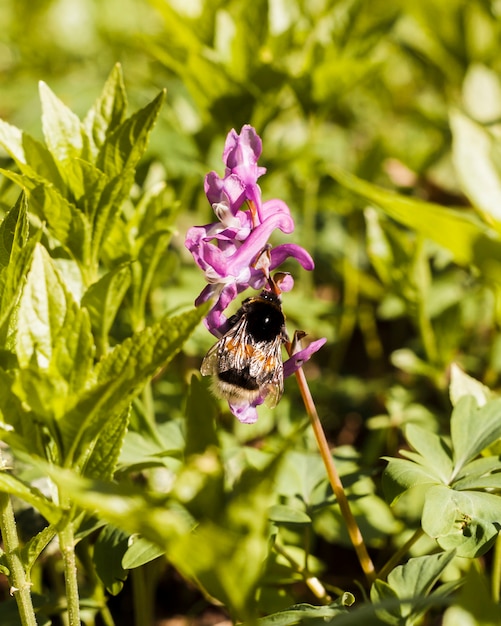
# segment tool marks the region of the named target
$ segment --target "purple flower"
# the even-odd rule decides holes
[[[223,155],[225,174],[222,179],[215,171],[206,175],[204,186],[205,192],[218,221],[209,224],[190,228],[186,236],[185,245],[204,274],[208,284],[195,301],[196,306],[211,299],[214,303],[205,320],[205,325],[211,333],[220,339],[229,330],[230,324],[224,312],[234,299],[249,287],[259,290],[271,285],[278,293],[289,291],[295,282],[289,274],[280,273],[280,279],[272,279],[270,274],[288,258],[295,258],[304,269],[313,270],[314,262],[306,250],[294,243],[281,244],[273,248],[269,243],[270,236],[277,229],[286,234],[293,233],[294,223],[287,204],[277,198],[263,202],[257,179],[267,171],[257,164],[262,150],[262,141],[252,126],[244,125],[239,135],[232,129],[226,139]],[[253,423],[257,418],[256,407],[265,400],[259,396],[256,400],[236,405],[230,404],[230,408],[239,420],[245,423]],[[325,340],[319,340],[284,363],[284,372],[289,376],[322,345]]]

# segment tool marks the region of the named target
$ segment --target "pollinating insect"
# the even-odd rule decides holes
[[[288,340],[285,324],[285,317],[281,307],[280,291],[272,280],[269,289],[265,289],[257,296],[250,297],[243,301],[241,307],[229,320],[230,329],[226,333],[208,352],[202,363],[201,374],[214,376],[213,389],[214,393],[234,405],[251,404],[260,398],[270,407],[276,406],[283,393],[283,377],[282,345]]]

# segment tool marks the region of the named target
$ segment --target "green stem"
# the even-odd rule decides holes
[[[493,560],[492,567],[492,597],[495,603],[499,603],[500,599],[501,583],[501,535],[498,535],[495,543]]]
[[[9,579],[11,586],[11,593],[15,598],[17,603],[20,619],[22,626],[37,626],[30,590],[31,584],[26,575],[19,552],[20,548],[15,519],[10,496],[4,493],[0,493],[0,528],[4,545],[6,559],[9,570]]]
[[[317,442],[322,459],[331,485],[347,528],[348,533],[368,583],[372,583],[375,579],[375,569],[366,547],[360,530],[351,510],[344,488],[336,467],[312,397],[303,371],[301,367],[295,373],[298,384]]]
[[[151,595],[148,591],[148,587],[146,583],[146,571],[144,566],[132,569],[130,573],[132,582],[133,594],[134,622],[137,626],[142,626],[145,624],[152,624],[153,622]]]
[[[274,549],[288,561],[297,573],[301,575],[305,583],[315,596],[325,604],[329,604],[332,600],[325,588],[318,578],[312,575],[305,566],[303,568],[276,540],[274,544]]]
[[[388,574],[393,570],[396,565],[398,565],[403,558],[408,552],[413,545],[425,534],[422,528],[418,528],[405,544],[399,548],[377,574],[377,579],[385,579]]]
[[[81,626],[80,616],[79,597],[75,549],[75,542],[72,522],[68,521],[58,534],[63,562],[66,593],[68,622],[69,626]]]

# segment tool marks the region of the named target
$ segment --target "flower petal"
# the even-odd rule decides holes
[[[326,343],[327,339],[325,337],[312,342],[304,349],[299,351],[291,356],[288,360],[284,362],[284,377],[287,378],[300,368],[307,360]]]
[[[263,403],[263,398],[259,398],[252,403],[236,405],[229,403],[229,407],[234,416],[242,423],[248,424],[252,424],[256,422],[258,418],[258,415],[256,407]]]

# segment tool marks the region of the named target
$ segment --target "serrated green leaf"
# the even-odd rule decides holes
[[[61,512],[56,505],[45,497],[39,490],[23,481],[11,474],[4,471],[0,471],[0,492],[14,495],[32,506],[40,512],[49,522],[54,524],[58,522],[61,516]]]
[[[111,414],[109,418],[104,424],[97,438],[82,456],[82,460],[78,463],[82,468],[82,474],[90,478],[112,479],[114,475],[129,422],[130,408],[128,407],[123,413]]]
[[[20,365],[26,367],[34,360],[41,367],[47,367],[51,359],[56,337],[59,333],[64,321],[67,307],[65,290],[62,282],[56,271],[48,254],[39,243],[35,248],[31,265],[22,294],[18,314],[18,326],[16,334],[16,352]]]
[[[451,418],[451,436],[454,460],[454,473],[457,474],[464,465],[473,459],[485,449],[501,437],[501,399],[492,400],[479,409],[476,400],[471,396],[463,396],[454,407]]]
[[[0,169],[0,173],[17,184],[28,193],[30,204],[30,208],[46,225],[51,235],[55,237],[79,264],[85,268],[89,254],[91,229],[88,221],[83,213],[54,187],[41,179],[21,175],[10,170]]]
[[[47,526],[34,536],[30,538],[28,542],[22,548],[21,556],[27,572],[29,572],[42,552],[57,534],[56,526],[52,525]]]
[[[134,168],[128,168],[109,180],[100,193],[93,198],[89,208],[92,225],[92,257],[93,263],[97,266],[98,259],[103,245],[112,228],[114,220],[124,201],[128,198],[130,190],[134,181]]]
[[[443,439],[436,434],[428,431],[415,424],[408,424],[405,429],[405,435],[407,440],[423,459],[423,466],[429,467],[429,471],[435,475],[443,484],[448,484],[451,477],[453,467],[452,456],[451,452]]]
[[[108,134],[112,132],[124,121],[127,107],[127,101],[122,72],[120,64],[116,64],[113,69],[105,84],[101,94],[88,112],[83,122],[84,127],[91,142],[95,157],[103,144]]]
[[[65,178],[64,163],[71,159],[84,156],[85,149],[84,134],[82,125],[79,119],[52,91],[42,80],[39,84],[39,90],[42,109],[42,128],[46,144],[56,161],[61,163],[60,168],[61,175]]]
[[[68,412],[59,422],[62,439],[73,458],[77,450],[84,451],[88,443],[96,437],[103,423],[112,415],[122,413],[133,399],[161,366],[165,366],[177,353],[206,313],[207,307],[200,307],[182,315],[165,319],[126,340],[100,361],[96,368],[96,382],[81,399],[72,411]]]
[[[145,151],[150,133],[153,127],[166,94],[163,90],[153,101],[127,119],[107,137],[100,150],[97,159],[97,166],[111,178],[119,175],[126,169],[133,169]]]
[[[15,127],[0,119],[0,144],[15,162],[21,173],[29,178],[41,179],[56,186],[59,190],[63,190],[65,185],[53,157],[49,151],[45,146],[23,131]]]
[[[501,177],[492,160],[492,145],[499,140],[485,128],[455,109],[451,114],[450,118],[453,137],[453,149],[452,153],[454,164],[460,180],[462,188],[473,204],[485,214],[496,221],[501,223]]]
[[[12,349],[12,343],[10,339],[9,320],[15,308],[18,304],[19,298],[32,258],[34,247],[40,236],[35,236],[29,242],[28,235],[27,204],[25,195],[21,194],[16,204],[8,213],[0,226],[0,233],[3,268],[0,272],[0,339],[5,349]]]
[[[172,231],[168,230],[160,229],[158,231],[151,234],[141,242],[141,246],[137,257],[138,263],[135,263],[132,267],[134,277],[133,282],[134,287],[133,296],[134,301],[133,305],[136,323],[142,326],[144,318],[147,300],[160,263],[166,259],[166,253],[170,241],[172,237]]]
[[[18,200],[14,206],[5,216],[0,225],[0,270],[6,269],[10,262],[15,264],[22,248],[26,245],[28,238],[27,203],[25,195],[21,194]]]
[[[131,270],[129,264],[122,264],[102,276],[100,280],[90,286],[81,299],[81,305],[87,309],[89,313],[92,330],[96,339],[96,343],[99,355],[106,354],[108,346],[108,335],[115,318],[126,292],[129,287],[131,278]]]
[[[484,553],[490,548],[498,533],[501,514],[501,497],[490,493],[470,491],[459,491],[443,486],[434,486],[427,491],[423,510],[422,521],[423,530],[430,536],[436,539],[440,546],[445,549],[456,549],[457,555],[469,558],[474,558]]]
[[[107,590],[112,595],[117,595],[122,589],[127,576],[127,572],[122,566],[122,559],[128,547],[129,534],[111,525],[106,525],[100,532],[94,545],[93,560],[97,574]]]
[[[501,247],[500,242],[488,239],[488,228],[462,214],[435,204],[400,195],[360,179],[338,168],[330,167],[328,173],[341,184],[352,191],[377,205],[391,217],[399,222],[443,246],[451,252],[458,263],[468,265],[475,261],[475,249],[480,254],[488,243],[497,249]]]
[[[149,541],[142,537],[132,538],[132,544],[129,540],[129,546],[124,555],[122,561],[122,566],[126,569],[134,569],[152,561],[165,554],[165,551],[157,545]]]

